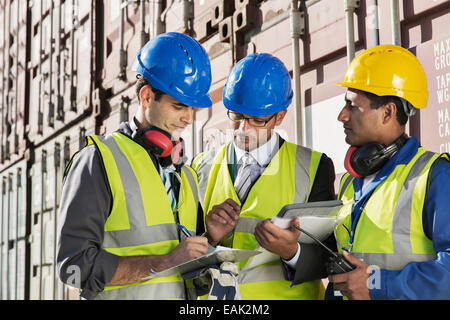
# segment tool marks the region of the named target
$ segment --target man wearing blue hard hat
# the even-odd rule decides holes
[[[211,69],[207,54],[198,42],[183,34],[171,32],[159,36],[151,40],[140,50],[131,68],[139,74],[136,89],[139,107],[132,121],[121,124],[117,131],[107,136],[88,136],[86,146],[75,155],[66,169],[61,201],[57,263],[61,280],[67,284],[82,288],[82,297],[89,299],[186,299],[186,285],[180,275],[147,280],[142,280],[153,272],[158,272],[204,255],[208,247],[207,237],[194,236],[203,232],[203,217],[197,220],[198,198],[196,173],[189,167],[184,165],[183,142],[180,136],[183,130],[192,123],[194,108],[208,108],[213,104],[208,93],[211,83]]]
[[[290,269],[296,265],[289,266],[290,260],[297,261],[298,256],[303,254],[309,249],[299,248],[297,241],[299,233],[293,224],[299,222],[294,220],[288,229],[284,230],[271,223],[269,219],[277,214],[285,204],[329,200],[334,199],[334,167],[332,161],[322,153],[287,142],[273,130],[282,124],[293,96],[290,76],[283,63],[277,58],[269,54],[259,53],[248,56],[237,63],[232,70],[223,91],[223,102],[226,108],[233,132],[233,140],[222,147],[199,154],[193,161],[193,167],[198,173],[200,201],[206,214],[205,219],[209,243],[240,249],[253,249],[260,246],[280,257],[269,263],[252,265],[248,260],[238,262],[240,291],[243,299],[320,299],[323,295],[324,289],[320,281],[307,282],[291,287],[291,281],[285,280],[284,262]],[[216,207],[226,201],[228,206]]]

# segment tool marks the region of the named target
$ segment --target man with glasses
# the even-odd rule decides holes
[[[331,160],[325,154],[287,142],[273,130],[282,124],[293,96],[290,77],[283,63],[271,54],[251,54],[236,64],[229,76],[223,92],[223,99],[233,132],[233,141],[215,150],[210,150],[197,156],[193,162],[193,167],[198,173],[200,201],[206,214],[205,219],[208,239],[213,246],[219,243],[224,246],[242,249],[253,249],[262,247],[275,254],[272,260],[264,264],[253,263],[249,260],[238,262],[240,291],[243,299],[319,299],[323,294],[323,287],[320,281],[307,282],[291,287],[291,282],[285,280],[283,262],[289,265],[290,259],[302,261],[302,255],[308,252],[308,248],[299,248],[297,241],[299,233],[293,225],[299,221],[293,221],[288,229],[282,230],[269,221],[286,204],[334,199],[334,168]],[[227,206],[216,206],[225,202]]]

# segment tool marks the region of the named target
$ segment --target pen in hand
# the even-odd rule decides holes
[[[178,223],[177,224],[179,228],[186,237],[191,237],[192,235],[186,227]],[[208,251],[207,253],[213,252],[215,249],[209,242],[208,244]],[[201,235],[201,236],[205,236],[206,232]]]
[[[188,229],[184,226],[178,223],[179,224],[177,224],[179,228],[186,237],[190,237],[192,236]]]

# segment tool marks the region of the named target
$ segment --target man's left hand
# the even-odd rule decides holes
[[[288,229],[283,229],[273,224],[270,219],[268,219],[257,223],[254,234],[256,239],[261,246],[262,247],[271,252],[278,255],[285,260],[291,259],[296,253],[298,249],[297,240],[301,232],[294,227],[299,224],[298,219],[293,219]]]
[[[331,275],[328,277],[329,281],[334,283],[334,290],[340,291],[342,294],[352,300],[369,300],[371,299],[368,286],[368,281],[369,275],[368,271],[369,265],[368,265],[357,258],[344,251],[343,254],[345,259],[357,268],[352,271],[346,273]]]

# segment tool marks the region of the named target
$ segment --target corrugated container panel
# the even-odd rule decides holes
[[[172,31],[186,32],[201,42],[218,33],[220,24],[223,20],[233,16],[236,6],[234,0],[213,0],[209,1],[199,0],[195,0],[185,11],[182,3],[171,7],[166,11],[168,20],[167,27]],[[185,22],[184,17],[185,12],[187,15],[187,23]]]
[[[224,0],[209,1],[199,0],[195,0],[193,3],[193,13],[194,13],[192,26],[192,30],[191,35],[196,38],[200,42],[206,38],[218,32],[218,23],[225,17],[230,15],[234,10],[234,1]]]
[[[26,160],[22,160],[0,173],[1,185],[1,208],[0,221],[1,219],[0,243],[4,246],[1,266],[0,270],[2,282],[4,287],[2,295],[2,299],[15,299],[22,296],[25,289],[25,278],[19,280],[16,276],[19,270],[26,268],[24,259],[26,246],[22,246],[26,241],[28,233],[28,223],[26,214],[27,202],[27,164]]]
[[[449,73],[450,55],[446,45],[450,36],[448,29],[450,6],[449,1],[409,1],[400,3],[401,27],[402,46],[409,49],[416,54],[423,66],[427,75],[430,94],[427,108],[418,111],[416,115],[410,119],[408,129],[410,134],[418,137],[423,146],[437,152],[448,152],[450,148],[450,132],[445,130],[450,121],[448,114],[450,103],[445,97],[445,90],[448,85],[446,79]],[[307,123],[310,133],[308,138],[311,146],[333,156],[337,173],[343,173],[344,169],[342,164],[345,152],[348,147],[344,142],[344,136],[342,130],[342,124],[336,120],[338,114],[344,103],[343,97],[344,89],[338,88],[332,84],[341,78],[346,68],[346,56],[338,54],[319,59],[320,63],[307,66],[302,76],[302,90],[305,90],[305,102],[307,106]],[[379,2],[379,35],[381,44],[387,44],[392,43],[391,11],[389,2]],[[357,53],[374,44],[372,19],[369,14],[365,25],[359,26],[364,46],[357,46]],[[358,17],[371,8],[362,6],[358,11]],[[323,127],[327,127],[327,138],[319,133]],[[444,62],[448,56],[448,63]]]
[[[42,0],[36,0],[38,1],[33,1],[30,3],[31,11],[31,21],[33,28],[41,19],[42,15],[41,10],[42,4]]]
[[[68,299],[66,291],[57,274],[56,261],[58,212],[62,186],[64,170],[74,153],[81,149],[85,144],[85,136],[94,134],[95,124],[94,118],[88,118],[63,132],[59,135],[38,147],[34,151],[34,160],[30,172],[32,184],[31,209],[33,219],[31,243],[31,266],[29,271],[31,280],[31,299]]]
[[[40,300],[54,300],[54,284],[55,280],[53,266],[48,266],[46,265],[41,267],[42,273],[41,292],[41,296]]]
[[[137,109],[138,103],[136,95],[134,86],[132,86],[123,92],[119,95],[112,96],[108,101],[108,105],[110,106],[110,111],[107,116],[105,116],[102,122],[99,133],[102,135],[106,135],[115,132],[119,127],[120,123],[127,121],[131,121]]]
[[[184,32],[189,30],[188,22],[185,22],[185,16],[192,17],[192,8],[188,2],[184,0],[172,0],[168,6],[165,10],[165,14],[166,30],[167,32],[174,31],[180,32],[184,33]]]
[[[99,71],[96,64],[101,42],[96,39],[96,1],[46,1],[45,6],[33,8],[32,14],[31,71],[30,69],[31,83],[30,95],[29,138],[35,145],[39,145],[64,128],[69,124],[80,120],[92,111],[91,97]]]
[[[3,285],[4,281],[3,277],[4,271],[3,260],[4,262],[3,251],[3,240],[2,235],[3,231],[1,227],[0,229],[0,300],[3,300]],[[1,223],[3,211],[0,215],[0,221]]]
[[[30,265],[30,300],[38,300],[41,298],[40,291],[40,282],[41,248],[41,229],[40,218],[39,214],[33,214],[33,223],[31,227],[30,250],[31,250]]]
[[[6,245],[8,243],[9,237],[8,238],[9,233],[8,229],[9,225],[9,220],[8,222],[9,214],[9,202],[8,179],[8,175],[6,174],[2,174],[1,176],[2,192],[1,199],[2,197],[1,208],[1,228],[0,226],[1,232],[1,243]]]
[[[193,157],[200,152],[221,145],[225,142],[228,125],[228,119],[226,115],[226,110],[223,105],[222,100],[222,91],[229,73],[233,65],[233,60],[232,47],[230,43],[220,42],[220,33],[217,33],[202,44],[207,52],[211,60],[212,76],[212,84],[210,93],[213,103],[212,110],[199,110],[196,114],[194,131],[195,135],[193,144],[195,148],[193,153]]]
[[[337,120],[338,114],[343,105],[343,94],[346,90],[332,84],[341,79],[347,67],[345,17],[344,2],[323,0],[308,7],[306,13],[306,33],[300,41],[300,50],[302,103],[306,107],[307,145],[328,154],[334,160],[337,173],[344,171],[342,160],[348,147],[343,138],[342,126]],[[444,1],[433,2],[401,2],[400,8],[403,46],[409,48],[418,55],[423,64],[428,76],[430,95],[429,107],[411,119],[409,131],[420,138],[425,146],[429,146],[434,151],[447,153],[450,148],[449,117],[447,88],[448,64],[445,60],[450,56],[447,52],[449,11],[449,3]],[[256,26],[244,32],[244,42],[239,44],[243,37],[238,38],[238,45],[234,54],[237,59],[254,52],[269,52],[281,59],[292,73],[292,49],[290,33],[290,1],[263,1],[258,7]],[[194,152],[225,142],[228,126],[224,108],[220,98],[214,104],[211,112],[197,112],[194,133],[202,136],[204,142],[200,143],[198,137],[194,137]],[[232,52],[229,43],[222,43],[214,36],[202,42],[210,56],[213,73],[212,95],[221,91],[231,66]],[[366,48],[374,45],[373,7],[362,1],[354,16],[355,52],[359,53]],[[392,43],[390,2],[379,2],[380,43]],[[295,119],[293,106],[291,106],[283,124],[277,130],[283,137],[295,142]],[[323,127],[329,128],[327,137],[320,134]],[[184,135],[188,137],[192,134],[188,132]]]
[[[17,212],[16,187],[17,186],[16,177],[14,173],[10,172],[7,177],[8,191],[8,212],[9,216],[8,221],[9,225],[8,240],[11,241],[16,239],[17,235],[17,220],[18,216]]]
[[[8,244],[6,243],[2,243],[0,247],[1,264],[0,285],[0,295],[2,300],[8,300],[8,269]]]
[[[8,300],[16,300],[16,291],[17,285],[16,280],[17,269],[16,271],[17,263],[17,252],[14,241],[10,241],[8,253],[8,270],[7,274],[8,280]]]
[[[102,74],[103,88],[109,91],[112,96],[127,89],[136,80],[130,67],[137,53],[141,47],[141,31],[140,22],[141,16],[139,6],[130,5],[123,9],[123,29],[121,29],[121,17],[120,0],[111,0],[113,1],[103,2],[104,10],[104,19],[103,28],[104,36],[103,65]],[[149,13],[152,2],[145,2],[145,31],[147,34],[150,27],[150,20]],[[123,42],[121,45],[121,30],[123,30]],[[123,52],[120,51],[123,46]]]
[[[18,240],[15,244],[17,262],[16,267],[16,296],[15,296],[17,300],[23,300],[28,298],[28,285],[27,276],[28,272],[27,271],[28,264],[27,260],[28,252],[27,246],[28,247],[26,240]]]
[[[346,38],[344,1],[321,1],[307,9],[308,19],[307,31],[308,29],[307,41],[303,41],[303,49],[301,53],[305,64],[323,57],[342,49],[346,48]],[[358,46],[364,35],[360,35],[362,20],[365,13],[361,12],[364,7],[358,11],[358,14],[354,14],[354,21],[355,43]]]
[[[0,44],[2,44],[2,46],[0,48],[0,52],[4,51],[3,50],[4,33],[5,29],[5,12],[4,5],[2,2],[0,5],[0,24],[1,28],[0,35]]]
[[[2,22],[0,59],[0,74],[2,75],[1,86],[1,115],[2,119],[0,132],[1,138],[0,170],[11,165],[23,157],[26,149],[26,143],[20,143],[26,139],[25,131],[27,111],[27,80],[26,76],[27,44],[27,2],[15,0],[5,3],[2,9]]]
[[[420,140],[423,146],[437,152],[445,153],[450,153],[450,33],[449,29],[444,27],[450,20],[450,9],[447,9],[447,15],[432,21],[440,20],[438,30],[447,30],[447,33],[443,32],[440,36],[419,45],[415,48],[417,56],[425,68],[427,76],[429,95],[428,105],[426,109],[421,109],[419,113],[415,115],[411,125],[411,132],[420,137]]]

